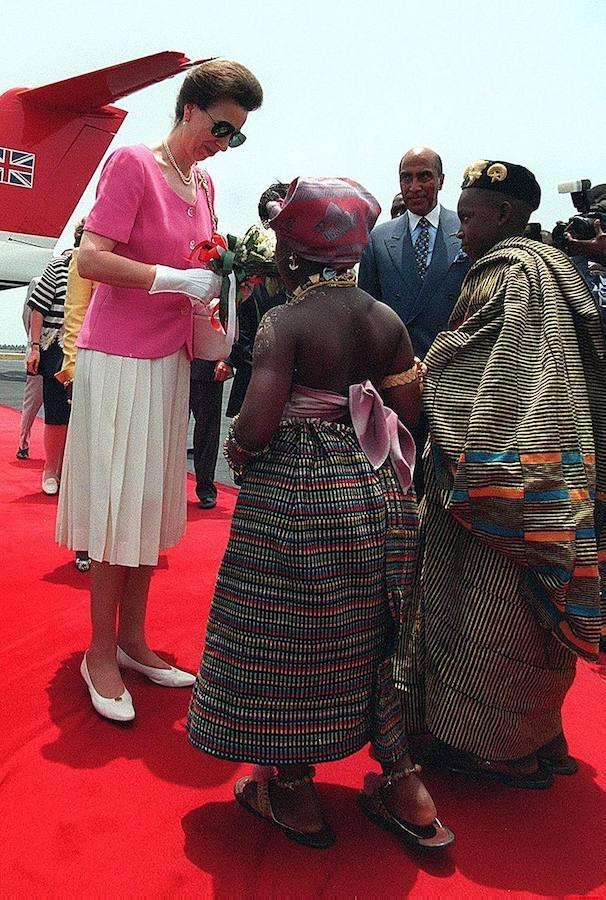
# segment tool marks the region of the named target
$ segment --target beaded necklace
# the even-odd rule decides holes
[[[184,185],[188,186],[191,185],[193,178],[193,172],[191,168],[188,176],[186,176],[178,165],[174,157],[166,140],[162,139],[162,145],[169,162],[176,171]]]
[[[324,278],[321,274],[317,273],[311,276],[301,285],[296,288],[288,299],[289,304],[293,304],[301,302],[305,295],[316,288],[341,288],[352,287],[356,285],[356,274],[352,271],[347,271],[329,278]]]

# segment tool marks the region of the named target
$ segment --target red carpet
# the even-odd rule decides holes
[[[137,719],[132,727],[114,726],[94,715],[78,670],[88,633],[87,576],[75,572],[70,554],[52,543],[56,500],[40,494],[41,426],[36,426],[29,463],[15,460],[18,415],[0,407],[0,454],[2,553],[0,588],[4,634],[1,651],[2,709],[2,834],[0,840],[0,896],[5,897],[270,897],[537,896],[606,895],[606,667],[582,665],[565,707],[567,734],[581,767],[578,776],[558,779],[550,792],[517,791],[494,785],[477,785],[426,774],[444,820],[455,830],[459,842],[443,861],[418,860],[364,818],[356,805],[356,792],[370,764],[365,751],[348,760],[319,767],[318,786],[339,838],[335,847],[321,853],[292,844],[269,826],[246,815],[232,799],[232,783],[245,768],[204,757],[189,746],[182,727],[190,692],[161,689],[132,674],[125,676],[136,705]],[[201,512],[190,502],[187,539],[166,554],[153,581],[149,620],[151,644],[192,670],[198,662],[209,599],[227,536],[235,492],[223,489],[216,510]]]

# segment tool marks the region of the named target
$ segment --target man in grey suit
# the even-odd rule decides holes
[[[407,209],[401,216],[375,227],[361,259],[358,282],[360,287],[392,308],[400,317],[408,329],[415,354],[422,360],[438,332],[445,330],[460,289],[459,273],[449,277],[449,270],[461,246],[457,234],[460,224],[456,213],[442,207],[438,202],[438,194],[444,182],[441,159],[436,152],[426,147],[414,147],[405,154],[400,163],[399,174],[402,197]],[[426,425],[422,420],[414,436],[420,458],[427,434]],[[419,458],[415,475],[415,483],[419,497],[423,493],[422,470]]]
[[[446,275],[460,248],[460,242],[456,235],[459,228],[459,220],[455,212],[443,208],[437,201],[444,179],[441,160],[437,153],[427,147],[417,147],[408,151],[401,160],[399,172],[402,197],[407,209],[403,215],[375,227],[360,263],[359,286],[397,312],[408,329],[416,356],[423,358],[438,332],[445,329],[454,304],[447,290]]]

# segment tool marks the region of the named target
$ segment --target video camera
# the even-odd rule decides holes
[[[568,245],[565,237],[565,233],[578,240],[592,240],[595,236],[594,223],[596,219],[600,220],[602,228],[606,230],[606,184],[598,185],[592,189],[589,178],[576,181],[560,183],[558,187],[558,193],[569,193],[573,204],[579,215],[574,215],[566,222],[558,222],[552,232],[552,238],[553,246],[567,252]]]

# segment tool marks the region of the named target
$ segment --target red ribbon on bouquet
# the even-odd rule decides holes
[[[190,261],[195,260],[203,264],[207,264],[212,260],[218,260],[228,248],[227,240],[220,234],[214,233],[209,241],[201,241],[196,244],[191,251],[188,257]]]
[[[248,271],[244,259],[248,250],[247,245],[233,235],[224,236],[215,232],[209,241],[201,241],[194,246],[189,255],[189,260],[206,266],[216,273],[224,276],[219,301],[211,312],[210,320],[213,327],[218,330],[225,329],[227,324],[229,284],[229,276],[233,274],[236,281],[236,303],[241,302],[249,297],[255,286],[264,282],[264,277],[259,274],[253,274]]]
[[[213,261],[218,261],[228,248],[227,240],[220,233],[213,233],[210,240],[198,242],[191,251],[188,257],[189,261],[195,261],[214,269],[213,265],[209,265]],[[223,331],[220,315],[220,305],[218,302],[210,313],[209,320],[212,327],[218,331]]]

